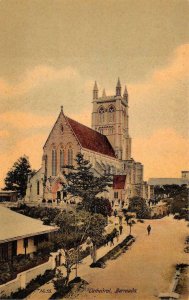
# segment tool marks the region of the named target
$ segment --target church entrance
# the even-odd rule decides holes
[[[57,191],[57,200],[60,200],[61,202],[61,191]]]

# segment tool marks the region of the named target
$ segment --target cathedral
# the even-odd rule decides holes
[[[115,90],[115,95],[109,97],[104,90],[100,98],[97,83],[95,82],[93,90],[92,129],[70,118],[65,114],[62,106],[58,117],[43,147],[43,154],[41,168],[35,173],[33,177],[28,178],[28,183],[25,200],[27,202],[38,203],[53,200],[51,201],[62,200],[68,196],[62,187],[62,183],[66,183],[63,173],[64,166],[75,164],[75,158],[78,152],[82,153],[87,160],[91,162],[93,171],[96,177],[106,172],[113,175],[113,185],[105,195],[112,201],[119,199],[127,203],[131,197],[138,196],[148,199],[151,197],[150,187],[143,180],[143,166],[140,162],[136,162],[131,156],[131,139],[129,132],[128,92],[126,86],[123,94],[119,78]]]

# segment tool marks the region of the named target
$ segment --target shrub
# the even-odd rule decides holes
[[[150,218],[150,210],[146,203],[145,199],[138,197],[134,197],[130,199],[128,210],[132,212],[136,212],[137,219],[138,218],[143,219]]]
[[[144,223],[144,220],[140,219],[138,219],[137,222]]]
[[[66,276],[65,278],[60,270],[57,270],[57,272],[55,276],[55,279],[53,279],[53,284],[56,291],[60,296],[62,296],[70,290],[70,289],[66,284],[66,280],[67,282]]]

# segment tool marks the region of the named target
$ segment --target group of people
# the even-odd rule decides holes
[[[125,201],[123,200],[118,199],[118,203],[121,209],[122,208],[123,208],[125,204]],[[111,203],[112,203],[112,207],[114,207],[115,201],[116,200],[112,200]]]
[[[110,241],[110,247],[111,246],[115,245],[114,244],[114,240],[116,237],[117,242],[119,241],[119,237],[122,233],[123,231],[123,227],[121,223],[119,226],[119,231],[117,228],[115,234],[113,234],[109,237],[111,238],[107,238],[106,245],[108,245]]]

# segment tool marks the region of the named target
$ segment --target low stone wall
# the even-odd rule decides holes
[[[46,270],[51,270],[55,268],[56,267],[55,258],[57,255],[57,253],[51,253],[51,255],[48,261],[44,263],[33,268],[27,270],[18,274],[16,278],[4,284],[0,285],[0,297],[1,299],[3,295],[8,296],[17,291],[20,289],[25,289],[27,284],[33,279],[35,279],[38,275],[42,275],[44,274]]]

